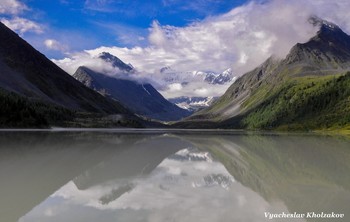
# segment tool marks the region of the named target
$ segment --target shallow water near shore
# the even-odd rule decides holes
[[[0,131],[0,221],[17,221],[26,222],[49,221],[101,222],[118,221],[247,221],[349,221],[350,204],[350,140],[346,138],[304,134],[245,133],[240,131],[136,130],[129,129],[119,130],[72,130],[57,129],[48,131]],[[336,219],[307,217],[308,212],[319,214],[344,214],[343,218]],[[305,216],[295,219],[285,217],[269,219],[268,214],[305,214]]]

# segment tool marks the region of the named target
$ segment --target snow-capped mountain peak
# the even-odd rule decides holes
[[[204,71],[200,70],[188,71],[178,71],[169,66],[167,66],[162,68],[158,71],[163,75],[162,77],[165,82],[172,83],[178,82],[179,83],[195,81],[201,80],[210,84],[216,85],[217,84],[222,85],[228,83],[230,83],[235,80],[235,78],[231,68],[228,69],[221,73],[219,73],[212,71]]]
[[[228,76],[232,76],[233,74],[232,68],[229,68],[223,72],[222,71],[222,75]]]
[[[182,97],[172,98],[168,100],[181,108],[194,112],[209,106],[218,98],[216,97],[188,97],[184,96]]]

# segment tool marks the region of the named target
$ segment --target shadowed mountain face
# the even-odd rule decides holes
[[[289,54],[286,58],[284,62],[286,64],[295,64],[300,63],[305,66],[309,66],[310,69],[321,70],[344,69],[348,69],[350,65],[350,37],[345,33],[336,25],[332,23],[316,18],[311,18],[310,20],[313,25],[321,27],[320,28],[316,35],[312,38],[306,43],[302,44],[299,43],[292,48]]]
[[[62,106],[69,109],[84,111],[103,113],[129,113],[125,108],[116,102],[102,96],[77,81],[36,50],[16,34],[0,22],[0,87],[8,91],[16,93],[23,96],[49,103]]]
[[[311,17],[310,22],[320,27],[316,35],[307,42],[302,44],[298,43],[292,48],[284,60],[271,57],[258,67],[237,79],[222,96],[209,107],[198,112],[178,125],[185,127],[216,127],[265,129],[270,128],[309,129],[326,128],[338,126],[345,127],[350,123],[350,117],[347,111],[350,107],[346,99],[350,96],[348,76],[344,74],[350,69],[350,37],[337,26],[326,21]],[[332,116],[327,117],[328,113]]]
[[[85,67],[79,67],[73,76],[79,81],[88,87],[96,91],[105,96],[116,100],[135,113],[149,118],[166,121],[178,120],[191,114],[189,111],[182,109],[166,100],[151,84],[138,83],[130,80],[120,79],[114,78],[94,71]]]

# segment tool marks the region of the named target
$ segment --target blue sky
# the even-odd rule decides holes
[[[118,0],[24,0],[19,2],[24,4],[26,8],[16,15],[4,14],[2,17],[10,19],[11,17],[20,16],[37,23],[42,27],[43,33],[38,33],[30,31],[20,34],[37,48],[51,58],[60,58],[64,56],[59,50],[48,49],[43,43],[45,39],[54,39],[58,41],[71,51],[77,51],[85,49],[91,49],[100,46],[107,46],[132,47],[136,45],[144,46],[148,44],[147,37],[149,33],[149,28],[155,19],[161,24],[182,27],[211,16],[214,16],[228,12],[233,8],[244,3],[246,0],[228,0],[224,1],[216,0],[194,0],[190,1],[172,0],[162,0],[148,1],[136,0],[132,1]]]

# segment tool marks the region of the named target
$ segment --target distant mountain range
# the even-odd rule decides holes
[[[214,85],[218,84],[222,85],[234,81],[236,77],[234,75],[231,68],[228,69],[221,73],[218,73],[210,71],[178,71],[168,66],[169,67],[164,67],[160,69],[160,73],[162,74],[162,78],[164,82],[171,83],[180,83],[183,85],[187,84],[188,82],[197,81],[203,81]]]
[[[201,82],[213,85],[228,85],[233,83],[237,79],[233,72],[231,68],[228,69],[221,73],[218,73],[210,71],[189,71],[185,72],[177,71],[170,67],[163,67],[160,71],[161,77],[163,81],[167,84],[181,84],[181,86],[186,87],[187,84],[194,82]],[[184,109],[194,112],[208,107],[217,97],[210,96],[206,97],[192,96],[183,96],[179,97],[168,98],[169,101]]]
[[[218,97],[190,97],[182,96],[184,97],[170,98],[169,101],[184,109],[188,110],[191,112],[195,112],[201,110],[201,109],[209,107]]]
[[[317,34],[306,43],[297,43],[283,60],[271,57],[258,67],[237,79],[229,88],[223,96],[213,103],[213,105],[196,113],[178,125],[182,127],[217,128],[277,129],[286,130],[329,129],[349,127],[350,119],[350,105],[349,101],[350,95],[350,37],[336,25],[313,16],[309,21],[314,25],[319,27]]]
[[[75,78],[88,87],[98,92],[102,95],[115,100],[126,106],[128,108],[133,112],[137,114],[148,118],[165,121],[174,121],[190,115],[189,111],[180,108],[174,104],[166,100],[151,84],[138,82],[130,80],[111,77],[101,73],[96,72],[86,67],[79,67],[73,76]],[[103,59],[108,58],[106,62],[112,62],[114,66],[121,70],[129,72],[134,70],[131,66],[127,65],[120,60],[118,58],[107,53],[102,53],[99,57]],[[118,60],[118,63],[114,62]]]

